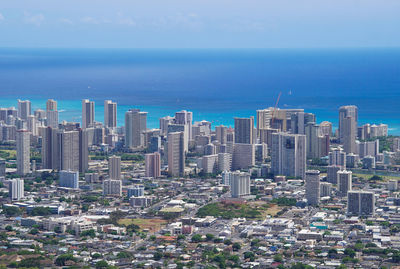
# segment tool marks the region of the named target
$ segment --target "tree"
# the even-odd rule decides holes
[[[108,263],[106,261],[102,260],[100,261],[99,261],[95,264],[95,268],[97,269],[106,268],[108,267]]]
[[[155,253],[154,253],[153,257],[155,258],[153,259],[157,261],[162,259],[161,258],[163,257],[163,254],[160,252],[158,251]]]
[[[19,208],[14,206],[10,207],[4,207],[3,205],[3,213],[8,217],[16,216],[20,215],[21,212]]]
[[[91,230],[88,230],[81,232],[80,236],[82,237],[89,236],[92,238],[94,238],[96,235],[94,230],[93,229],[89,229]]]
[[[206,235],[206,241],[212,241],[214,239],[214,235],[209,233],[207,234]]]
[[[66,261],[71,260],[71,261],[75,261],[76,263],[76,258],[74,258],[72,254],[63,254],[59,256],[58,256],[55,261],[55,264],[59,266],[65,266]]]
[[[200,234],[196,234],[192,236],[191,240],[193,243],[197,243],[202,242],[202,236]]]
[[[245,252],[244,255],[244,259],[250,259],[250,261],[254,261],[255,257],[255,254],[252,252]]]
[[[30,230],[29,233],[33,235],[35,235],[39,233],[39,230],[36,228],[34,228]]]
[[[344,252],[344,254],[352,258],[354,258],[356,254],[354,250],[350,248],[346,248]]]
[[[275,262],[279,262],[279,263],[283,262],[283,258],[281,254],[277,254],[275,255],[274,256],[274,260]]]
[[[232,246],[233,251],[237,251],[241,249],[241,244],[237,242],[235,242]]]
[[[13,229],[11,225],[7,225],[5,228],[6,231],[12,231]]]
[[[90,256],[94,259],[98,259],[102,257],[103,256],[99,253],[95,253]],[[121,252],[119,253],[118,253],[117,257],[118,257]]]

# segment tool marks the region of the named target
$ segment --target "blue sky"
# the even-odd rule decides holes
[[[348,47],[400,47],[400,0],[223,0],[47,0],[0,0],[0,47],[55,47],[78,48],[283,48]]]

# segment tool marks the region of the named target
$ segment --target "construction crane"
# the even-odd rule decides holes
[[[274,108],[272,112],[271,121],[271,125],[270,123],[271,128],[273,128],[274,120],[275,119],[274,116],[276,110],[281,96],[282,92],[279,92],[279,94],[275,104]]]

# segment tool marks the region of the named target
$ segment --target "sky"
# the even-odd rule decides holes
[[[91,48],[326,48],[359,47],[400,47],[400,0],[219,0],[0,0],[0,47],[14,47]]]

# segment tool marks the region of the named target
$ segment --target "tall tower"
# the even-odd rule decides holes
[[[168,147],[167,145],[168,153],[168,171],[171,176],[184,176],[185,161],[184,138],[184,133],[182,132],[170,132],[172,133],[168,133],[167,139]]]
[[[125,146],[128,148],[139,148],[145,146],[145,142],[144,133],[147,129],[147,112],[142,112],[138,109],[131,109],[125,113]]]
[[[271,170],[273,174],[278,175],[282,175],[294,177],[298,177],[305,178],[306,164],[306,136],[298,134],[274,133],[272,135],[271,160]]]
[[[356,153],[356,144],[357,126],[357,122],[356,122],[354,117],[353,117],[347,116],[349,117],[345,117],[342,121],[342,133],[344,136],[341,141],[343,141],[343,146],[344,150],[347,154],[352,153]]]
[[[17,171],[19,175],[25,175],[29,173],[30,171],[30,133],[26,130],[18,130],[17,133]]]
[[[231,176],[230,185],[231,192],[231,196],[235,198],[238,198],[242,196],[250,195],[250,174],[238,171],[236,172],[232,172]]]
[[[337,172],[338,184],[338,186],[339,196],[346,197],[349,190],[350,192],[352,189],[352,173],[351,171],[343,170]]]
[[[12,179],[9,184],[9,197],[13,200],[19,200],[23,198],[24,196],[24,180],[22,179]]]
[[[215,127],[216,133],[216,138],[220,143],[221,144],[226,144],[227,140],[227,128],[226,126],[220,125]]]
[[[306,180],[305,178],[306,184],[306,196],[308,204],[314,206],[319,204],[320,198],[320,176],[319,178],[320,172],[317,170],[307,170],[306,173]]]
[[[93,127],[95,118],[95,111],[94,102],[87,99],[83,99],[82,102],[82,128],[85,129],[91,127]]]
[[[54,128],[58,128],[58,114],[57,105],[57,101],[56,101],[52,99],[48,99],[46,103],[46,112],[47,126]]]
[[[145,157],[145,175],[146,177],[150,177],[157,178],[161,176],[161,163],[160,154],[157,152],[153,152],[155,153],[146,154]]]
[[[109,164],[108,162],[109,168],[109,175],[110,179],[114,179],[117,180],[121,179],[121,157],[117,156],[113,156],[109,158]]]
[[[104,100],[104,126],[106,127],[113,128],[117,127],[117,103],[110,100],[106,100],[105,102]]]
[[[250,144],[254,144],[254,135],[253,137],[254,129],[254,117],[252,116],[249,118],[234,118],[234,122],[235,126],[234,131],[235,129],[235,143]]]
[[[351,105],[346,105],[348,106],[343,106],[339,108],[339,139],[341,143],[344,143],[345,132],[344,119],[348,117],[352,117],[353,118],[355,122],[355,126],[357,126],[358,118],[358,110],[357,106]]]
[[[179,112],[176,112],[175,115],[175,124],[180,124],[187,125],[188,135],[188,140],[190,140],[194,139],[192,133],[192,129],[193,113],[189,111],[183,110]]]
[[[21,101],[23,100],[18,100],[18,117],[24,120],[27,120],[28,116],[31,115],[31,102],[29,100]]]

